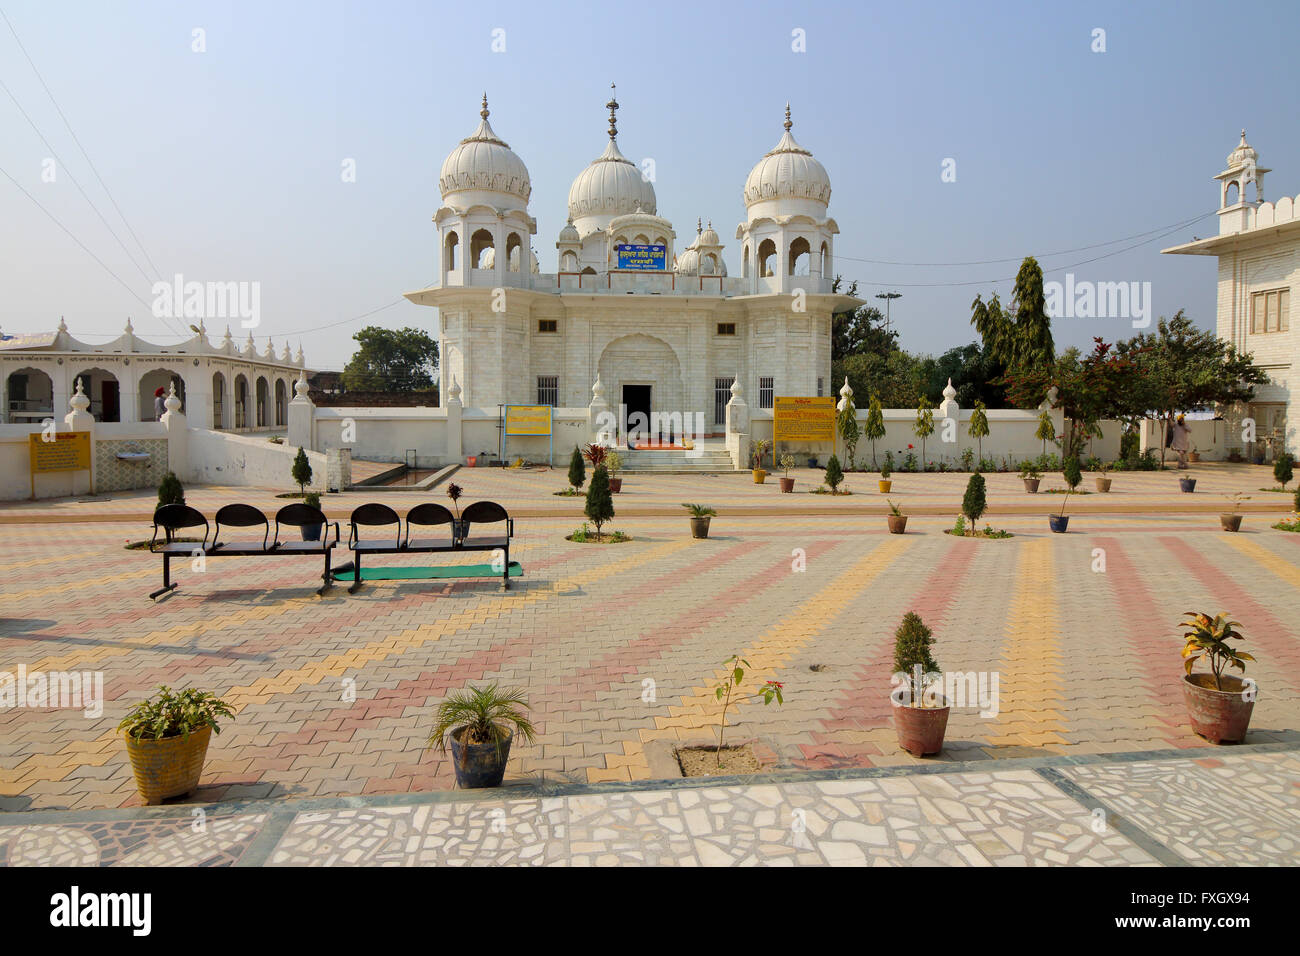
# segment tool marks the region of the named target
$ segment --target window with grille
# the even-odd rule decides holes
[[[550,319],[540,319],[538,322],[538,333],[556,333],[558,330],[558,320]]]
[[[736,333],[736,327],[735,323],[717,323],[717,335],[722,336],[734,336]]]
[[[824,380],[821,376],[817,380],[817,397],[824,397]]]
[[[735,380],[734,377],[720,377],[715,379],[715,424],[721,425],[725,424],[726,406],[731,397],[731,387]]]
[[[759,407],[769,409],[773,407],[774,383],[774,378],[770,377],[760,377],[759,382]]]
[[[558,376],[539,376],[537,380],[537,404],[542,405],[558,406]]]
[[[1289,289],[1281,289],[1254,293],[1251,297],[1250,329],[1251,333],[1268,333],[1289,330]]]

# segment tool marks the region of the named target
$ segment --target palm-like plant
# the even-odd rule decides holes
[[[1246,661],[1256,661],[1250,654],[1236,650],[1226,641],[1242,638],[1242,633],[1238,630],[1239,622],[1227,620],[1225,615],[1220,614],[1212,618],[1206,613],[1187,611],[1183,626],[1188,629],[1184,635],[1186,641],[1182,654],[1186,674],[1190,675],[1197,660],[1204,659],[1210,668],[1214,678],[1216,689],[1222,691],[1221,679],[1223,670],[1230,665],[1244,672]]]
[[[682,506],[687,509],[693,518],[699,518],[716,516],[717,512],[713,508],[698,504],[682,503]]]
[[[535,727],[523,711],[529,706],[521,690],[502,691],[495,682],[484,687],[474,687],[450,693],[437,708],[435,725],[427,743],[441,752],[446,752],[448,739],[454,731],[464,728],[461,744],[477,744],[494,743],[499,755],[503,743],[515,733],[526,742],[532,742],[535,736]]]

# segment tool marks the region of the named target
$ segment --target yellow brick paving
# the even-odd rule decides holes
[[[822,633],[875,578],[915,544],[917,538],[891,537],[877,545],[854,565],[797,607],[740,652],[739,656],[750,662],[744,681],[751,690],[776,677],[794,654]],[[668,705],[669,716],[655,716],[656,730],[643,730],[635,737],[622,740],[624,754],[608,754],[604,772],[595,767],[587,774],[592,782],[610,779],[647,779],[651,774],[644,750],[644,743],[663,735],[655,731],[692,732],[715,726],[721,707],[716,697],[716,687],[729,673],[728,669],[718,668],[713,684],[696,687],[680,697],[678,705]]]
[[[1226,542],[1253,563],[1267,570],[1294,588],[1300,589],[1300,568],[1295,561],[1288,561],[1275,552],[1247,538],[1234,534],[1222,536]],[[1281,609],[1283,618],[1290,618],[1293,622],[1300,614],[1300,608],[1293,604],[1290,609]],[[1300,549],[1296,549],[1299,556]]]
[[[1058,712],[1062,705],[1062,640],[1056,608],[1057,584],[1052,541],[1047,538],[1023,542],[1013,578],[1015,584],[1007,615],[1007,622],[999,661],[994,669],[1000,674],[1000,704],[993,730],[986,737],[990,745],[1001,748],[1040,748],[1046,745],[1063,745],[1069,743],[1063,734],[1067,729]]]

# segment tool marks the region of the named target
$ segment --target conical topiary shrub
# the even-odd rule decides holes
[[[584,513],[596,526],[598,540],[600,541],[602,525],[612,519],[615,514],[607,469],[602,465],[595,467],[587,493]]]
[[[568,480],[573,489],[580,490],[585,482],[586,478],[585,467],[583,457],[577,446],[575,446],[570,460],[568,475]]]
[[[167,471],[158,487],[158,507],[170,504],[185,504],[185,498],[182,484],[173,471]]]

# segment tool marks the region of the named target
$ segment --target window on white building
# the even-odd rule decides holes
[[[1289,289],[1276,289],[1251,294],[1250,333],[1269,333],[1289,330]]]
[[[558,329],[558,320],[550,319],[538,319],[538,333],[557,333]]]
[[[717,377],[715,381],[715,424],[725,424],[726,406],[731,397],[731,388],[735,380],[734,377]]]
[[[537,380],[537,404],[542,405],[558,406],[558,376],[539,376]]]
[[[774,378],[770,377],[760,377],[759,382],[759,408],[771,409],[774,404]]]
[[[736,333],[736,327],[735,323],[717,323],[717,335],[722,336],[734,336]]]

